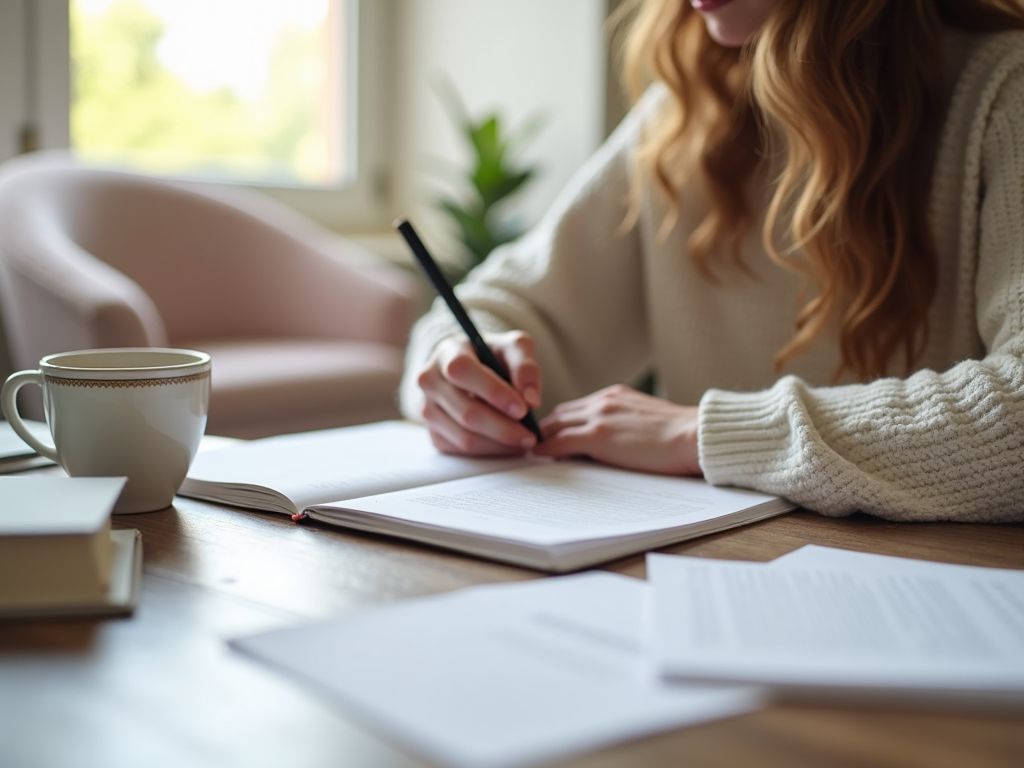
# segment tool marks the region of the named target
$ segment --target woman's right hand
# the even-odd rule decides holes
[[[539,407],[541,400],[541,373],[535,357],[535,347],[531,337],[519,330],[498,334],[484,334],[485,341],[510,372],[511,386],[480,362],[467,339],[460,335],[447,338],[436,346],[416,380],[426,396],[422,413],[435,446],[444,453],[485,456],[520,454],[533,448],[536,443],[534,435],[519,422],[530,408]]]

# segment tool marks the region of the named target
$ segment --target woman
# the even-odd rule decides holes
[[[405,413],[425,419],[437,448],[448,453],[580,455],[635,469],[704,476],[711,482],[779,494],[827,516],[861,511],[896,520],[1024,521],[1024,31],[1024,8],[1011,0],[649,0],[642,4],[627,45],[627,72],[656,83],[530,235],[492,255],[461,289],[459,294],[513,374],[510,387],[481,366],[443,308],[437,305],[414,329],[402,395]],[[517,421],[529,406],[545,413],[541,445]],[[646,370],[654,370],[661,397],[647,396],[618,383],[636,381]]]

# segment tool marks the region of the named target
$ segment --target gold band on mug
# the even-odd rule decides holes
[[[49,374],[45,374],[47,381],[52,384],[64,386],[94,388],[122,388],[147,387],[182,384],[201,380],[210,376],[210,372],[206,371],[186,376],[150,379],[124,380],[71,379]]]

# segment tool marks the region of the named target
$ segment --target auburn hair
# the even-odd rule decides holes
[[[696,182],[707,202],[707,213],[687,238],[687,253],[709,279],[724,252],[741,266],[740,242],[757,217],[749,202],[756,170],[768,155],[779,155],[781,167],[765,217],[762,235],[770,259],[802,276],[804,289],[792,339],[776,354],[777,369],[803,353],[825,333],[836,333],[840,357],[836,378],[848,370],[862,380],[884,376],[897,356],[910,371],[928,343],[928,313],[938,282],[937,256],[927,220],[928,189],[944,104],[943,24],[980,32],[1024,28],[1024,8],[1014,0],[780,0],[761,29],[740,48],[723,47],[710,38],[703,20],[686,0],[634,0],[628,7],[634,12],[623,52],[627,84],[635,100],[652,81],[662,81],[673,97],[646,131],[638,151],[638,168],[649,174],[670,205],[663,229],[673,225],[683,185]],[[639,210],[639,183],[634,185],[633,210]]]

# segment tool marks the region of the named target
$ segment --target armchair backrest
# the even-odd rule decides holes
[[[42,323],[48,330],[34,332],[31,355],[73,347],[177,343],[206,339],[304,336],[342,337],[403,344],[413,318],[414,288],[407,276],[375,268],[359,249],[257,193],[163,180],[129,173],[83,167],[67,156],[46,153],[10,161],[0,171],[0,268],[7,272],[2,302],[14,358],[16,339]]]

